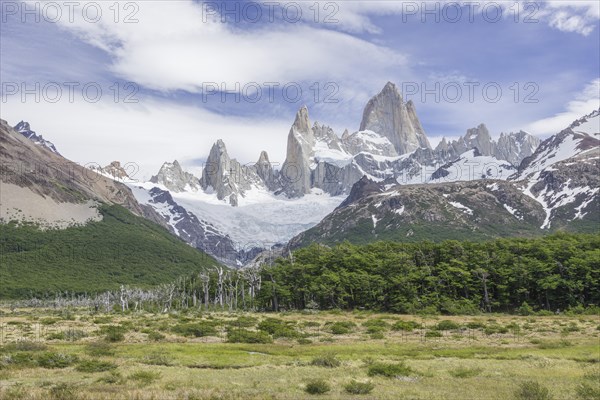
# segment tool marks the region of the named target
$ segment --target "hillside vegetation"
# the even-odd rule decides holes
[[[41,230],[32,225],[5,224],[0,226],[0,254],[1,258],[0,275],[0,298],[19,298],[52,294],[57,291],[84,293],[96,292],[118,288],[122,284],[130,284],[142,288],[171,282],[183,275],[188,275],[218,264],[214,259],[189,246],[159,226],[143,218],[133,215],[122,206],[101,206],[102,221],[89,223],[87,225],[60,230]]]

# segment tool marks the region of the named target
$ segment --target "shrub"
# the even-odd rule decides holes
[[[102,356],[114,356],[114,350],[111,345],[105,342],[92,342],[86,346],[85,351],[87,354],[95,357]]]
[[[206,321],[203,321],[195,323],[186,323],[178,324],[173,327],[172,331],[183,336],[190,337],[194,337],[217,336],[217,331],[214,322]]]
[[[266,344],[274,342],[271,336],[265,332],[261,331],[252,331],[244,329],[235,329],[228,332],[227,337],[227,341],[231,343],[253,343]]]
[[[448,320],[442,320],[436,325],[436,329],[439,330],[445,331],[446,330],[455,330],[460,328],[460,325],[452,321]]]
[[[58,332],[50,333],[47,337],[48,340],[59,340],[76,341],[86,337],[87,335],[83,330],[70,329],[62,332]]]
[[[368,394],[374,389],[375,385],[370,382],[361,382],[354,380],[344,386],[345,391],[350,394],[360,395],[364,394]]]
[[[165,335],[155,331],[151,331],[147,333],[148,337],[149,340],[156,341],[160,341],[165,339]]]
[[[368,376],[382,376],[391,378],[394,377],[405,376],[409,376],[413,372],[411,368],[404,364],[404,362],[394,364],[390,363],[375,363],[371,364],[368,368]]]
[[[348,321],[338,321],[333,323],[332,323],[329,328],[332,334],[338,335],[350,333],[352,328],[356,327],[356,324],[353,323]]]
[[[250,316],[240,316],[235,320],[229,323],[232,327],[245,328],[254,327],[258,323],[258,319],[254,317]]]
[[[325,381],[321,379],[317,379],[315,380],[309,381],[306,385],[305,391],[310,394],[323,394],[329,392],[331,389],[330,385]]]
[[[312,341],[309,339],[303,338],[299,338],[298,340],[297,338],[297,343],[301,345],[305,345],[312,344]]]
[[[374,340],[380,340],[385,338],[383,332],[375,332],[370,334],[370,338]]]
[[[274,318],[268,318],[258,323],[258,329],[266,332],[270,334],[275,338],[295,338],[299,337],[299,332],[297,332],[293,326],[293,323]]]
[[[32,354],[27,352],[19,352],[10,354],[0,357],[0,370],[10,367],[21,368],[30,367],[35,366],[36,362],[35,361]]]
[[[482,370],[479,368],[470,368],[460,367],[453,370],[449,371],[450,375],[456,378],[470,378],[476,376],[480,374]]]
[[[415,321],[397,321],[392,327],[393,330],[398,331],[406,331],[410,332],[416,329],[420,328],[421,325]]]
[[[59,368],[65,368],[70,366],[77,362],[78,358],[75,356],[61,353],[47,352],[39,355],[37,359],[37,364],[41,367],[50,369]]]
[[[428,338],[435,338],[444,336],[442,334],[442,333],[436,330],[430,330],[426,332],[425,333],[425,337]]]
[[[75,369],[80,372],[92,373],[109,371],[117,368],[117,365],[113,363],[104,361],[89,359],[91,360],[85,360],[80,362]]]
[[[532,315],[534,312],[533,308],[526,302],[524,301],[521,306],[517,309],[518,314],[524,316]]]
[[[525,381],[519,385],[518,389],[514,392],[514,396],[516,400],[549,400],[552,398],[548,389],[535,381]]]
[[[316,366],[331,368],[339,367],[341,364],[340,360],[336,358],[336,356],[332,354],[322,356],[313,358],[312,362],[311,360],[311,365]]]
[[[373,319],[363,322],[362,326],[369,328],[378,328],[379,330],[380,331],[389,329],[389,325],[385,320],[381,319]]]
[[[148,385],[161,378],[161,374],[159,372],[147,371],[137,371],[128,376],[129,379],[135,381],[141,385]]]
[[[466,324],[466,325],[467,328],[472,329],[481,329],[485,328],[486,325],[484,323],[477,321],[471,321]]]
[[[100,329],[100,333],[105,335],[105,340],[112,343],[117,342],[123,341],[125,338],[126,329],[121,326],[113,325],[108,326],[104,326]]]

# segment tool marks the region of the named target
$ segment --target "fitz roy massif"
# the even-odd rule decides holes
[[[338,134],[325,124],[311,120],[306,106],[298,110],[287,137],[287,153],[283,163],[274,163],[263,150],[255,163],[243,165],[229,155],[225,142],[218,140],[211,148],[199,177],[185,171],[178,161],[166,162],[148,182],[139,182],[129,177],[124,167],[117,160],[107,166],[83,170],[64,158],[50,141],[33,131],[27,122],[20,122],[13,127],[3,120],[0,128],[3,163],[18,161],[31,166],[47,163],[55,167],[52,173],[43,175],[22,167],[2,175],[2,219],[34,222],[49,227],[67,227],[102,219],[98,204],[120,204],[134,214],[161,225],[187,243],[231,267],[243,267],[264,258],[267,251],[282,254],[313,241],[330,244],[346,241],[364,243],[378,239],[419,240],[426,238],[436,240],[461,237],[470,239],[520,235],[537,235],[559,229],[589,232],[598,223],[600,110],[593,110],[543,141],[523,131],[492,135],[483,123],[475,127],[465,127],[466,133],[457,140],[443,140],[432,148],[412,101],[405,101],[395,84],[390,82],[365,105],[359,128]]]

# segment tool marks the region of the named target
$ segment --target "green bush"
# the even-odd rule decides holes
[[[116,364],[110,362],[90,359],[91,360],[85,360],[80,362],[75,369],[80,372],[92,373],[109,371],[117,368]]]
[[[254,327],[258,323],[258,319],[256,317],[248,316],[240,316],[235,320],[230,322],[231,327],[246,328]]]
[[[294,329],[294,323],[274,318],[268,318],[258,323],[258,329],[261,331],[267,332],[275,338],[296,338],[300,336],[299,332]]]
[[[368,394],[374,389],[375,385],[370,382],[361,382],[353,380],[344,386],[345,391],[350,394],[361,395]]]
[[[78,361],[77,357],[72,355],[61,353],[49,352],[40,354],[37,358],[37,364],[41,367],[49,369],[62,368],[68,367],[72,365]]]
[[[272,343],[273,339],[268,333],[261,331],[252,331],[244,329],[233,329],[228,332],[227,337],[227,341],[231,343],[254,343],[265,344]]]
[[[36,361],[31,353],[27,352],[18,352],[16,353],[8,354],[0,357],[0,370],[8,368],[23,368],[32,367],[36,365]]]
[[[172,329],[173,332],[183,336],[190,337],[198,337],[213,336],[217,336],[216,322],[208,321],[202,321],[194,323],[183,323],[175,325]]]
[[[389,323],[382,319],[372,319],[362,323],[362,326],[369,328],[375,328],[378,330],[376,331],[381,331],[389,329],[390,327]]]
[[[515,390],[514,394],[515,400],[551,400],[552,398],[548,389],[535,381],[527,381],[520,384],[517,390]]]
[[[325,381],[321,379],[318,379],[310,381],[306,384],[305,390],[307,393],[312,394],[324,394],[330,391],[331,389],[330,385]]]
[[[352,322],[348,321],[338,321],[331,324],[330,324],[329,328],[332,334],[339,335],[345,334],[349,334],[353,328],[357,327],[355,326],[357,325]]]
[[[311,365],[316,366],[331,368],[339,367],[341,364],[341,360],[337,359],[335,355],[331,354],[327,354],[327,355],[316,357],[311,361]]]
[[[382,376],[391,378],[395,377],[404,376],[409,376],[413,372],[411,368],[407,366],[404,362],[398,363],[383,363],[380,362],[371,364],[368,368],[368,376]]]
[[[166,338],[165,335],[155,331],[151,331],[147,333],[148,337],[149,340],[156,341],[160,341],[165,339]]]
[[[104,342],[93,342],[86,345],[85,351],[88,355],[96,357],[101,356],[114,356],[114,350],[112,346],[108,343]]]
[[[487,326],[485,324],[479,321],[471,321],[466,324],[466,326],[467,328],[472,329],[483,329]]]
[[[460,328],[460,325],[452,321],[448,320],[442,320],[436,325],[436,329],[439,330],[443,331],[450,330],[456,330]]]
[[[397,321],[392,327],[393,330],[398,331],[405,331],[410,332],[421,327],[421,325],[415,321]]]
[[[112,343],[124,341],[125,337],[126,329],[119,325],[108,325],[102,327],[99,331],[100,334],[105,334],[105,341]]]
[[[428,338],[436,338],[443,337],[443,335],[440,331],[434,330],[430,330],[425,332],[425,337]]]
[[[534,314],[534,310],[533,309],[528,303],[524,301],[521,305],[517,310],[517,312],[519,315],[526,316]]]

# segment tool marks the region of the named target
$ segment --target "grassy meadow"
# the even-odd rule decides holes
[[[499,314],[475,316],[417,316],[355,312],[302,312],[269,314],[216,312],[165,314],[133,313],[93,314],[86,310],[4,309],[0,321],[0,399],[289,399],[319,398],[328,399],[442,399],[446,400],[493,399],[501,400],[596,399],[600,394],[600,316],[516,316]]]

